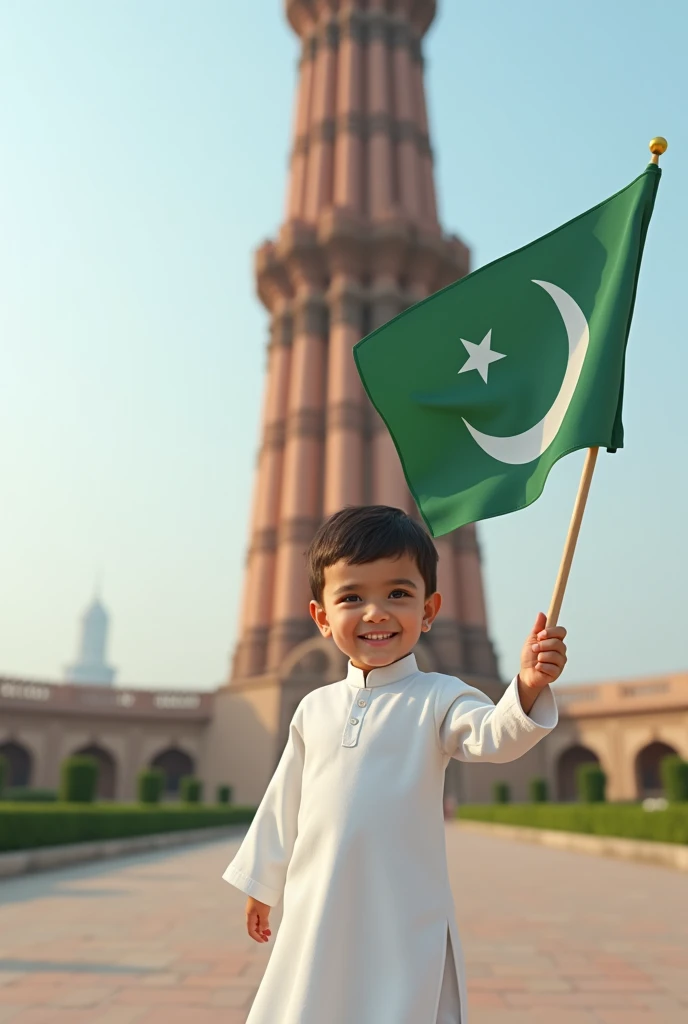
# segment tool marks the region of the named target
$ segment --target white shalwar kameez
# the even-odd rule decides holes
[[[413,653],[400,661],[367,674],[349,664],[347,679],[312,690],[296,708],[283,754],[243,842],[222,877],[248,895],[273,907],[283,898],[283,918],[262,980],[246,1024],[468,1024],[464,968],[447,868],[443,811],[444,774],[449,760],[507,762],[524,754],[557,724],[557,708],[549,686],[541,692],[528,717],[522,709],[515,679],[496,705],[480,691],[449,675],[419,672]]]

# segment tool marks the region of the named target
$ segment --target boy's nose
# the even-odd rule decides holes
[[[384,621],[389,618],[389,616],[385,609],[377,606],[369,606],[366,611],[363,617],[364,621],[373,622],[379,622]]]

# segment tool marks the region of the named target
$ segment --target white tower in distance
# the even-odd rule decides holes
[[[110,685],[114,683],[116,669],[108,665],[106,659],[106,652],[109,623],[109,616],[97,592],[91,604],[87,609],[82,618],[80,647],[76,662],[66,668],[65,677],[66,682]]]

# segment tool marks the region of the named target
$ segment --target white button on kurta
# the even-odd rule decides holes
[[[449,760],[506,762],[521,756],[557,724],[557,709],[550,688],[544,689],[527,717],[522,710],[515,679],[495,706],[482,692],[451,676],[419,672],[414,655],[367,675],[350,665],[346,680],[315,689],[301,701],[294,714],[284,752],[241,846],[222,877],[245,893],[273,907],[283,897],[283,920],[246,1024],[436,1024],[442,994],[442,1019],[447,1021],[445,958],[451,948],[458,982],[461,1024],[467,1024],[465,980],[446,862],[443,810],[444,773]]]

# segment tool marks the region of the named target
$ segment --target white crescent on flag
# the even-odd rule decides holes
[[[463,422],[478,445],[495,460],[512,465],[526,464],[535,460],[543,454],[555,438],[563,422],[577,386],[589,344],[589,327],[583,312],[571,296],[559,286],[545,281],[532,280],[549,294],[555,303],[566,328],[569,352],[566,371],[557,397],[543,419],[524,432],[514,435],[502,437],[486,434],[476,429],[463,417]]]

